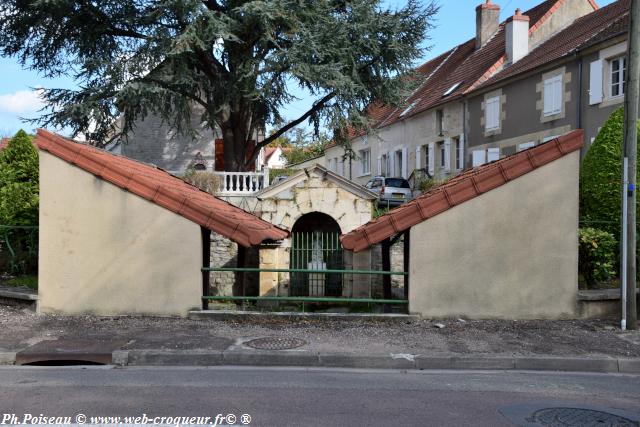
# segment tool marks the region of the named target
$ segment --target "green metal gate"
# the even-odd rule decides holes
[[[343,250],[338,233],[315,231],[293,232],[291,236],[290,268],[296,270],[344,270]],[[294,272],[290,274],[290,296],[299,297],[313,296],[320,297],[341,297],[343,290],[343,275],[339,273],[315,273]]]

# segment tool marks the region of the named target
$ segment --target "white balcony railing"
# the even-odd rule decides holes
[[[269,186],[269,171],[266,167],[263,171],[257,172],[214,172],[215,175],[219,176],[220,182],[217,194],[220,195],[252,195]]]

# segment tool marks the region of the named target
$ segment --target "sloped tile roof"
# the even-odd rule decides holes
[[[580,18],[539,46],[519,61],[501,71],[477,87],[479,89],[483,88],[558,60],[586,47],[596,42],[605,40],[627,31],[628,27],[630,0],[619,0]]]
[[[505,63],[505,24],[501,23],[496,33],[486,44],[477,50],[475,46],[475,37],[418,67],[415,71],[423,80],[415,91],[405,101],[401,107],[392,107],[375,104],[369,109],[368,114],[373,123],[372,128],[382,128],[461,97],[485,81],[498,71]],[[566,0],[547,0],[523,13],[530,18],[530,33],[535,32]],[[594,9],[598,6],[590,0]],[[349,137],[361,136],[361,134],[353,134]]]
[[[45,151],[102,179],[186,218],[191,221],[226,237],[245,247],[256,245],[268,240],[280,240],[288,237],[288,232],[207,193],[160,169],[86,145],[72,142],[56,134],[39,129],[35,141],[39,149]]]
[[[454,207],[505,184],[542,166],[581,148],[583,144],[583,130],[576,130],[558,138],[499,160],[467,171],[407,203],[341,237],[342,244],[346,249],[358,252],[389,238]]]

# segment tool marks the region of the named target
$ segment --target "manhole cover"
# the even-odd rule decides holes
[[[283,350],[296,348],[305,345],[306,343],[304,340],[296,338],[265,337],[267,338],[263,338],[253,339],[244,343],[248,346],[256,349],[271,350]]]
[[[600,427],[612,426],[625,427],[637,427],[637,423],[629,419],[616,415],[605,412],[595,410],[576,408],[548,408],[536,411],[532,416],[530,421],[539,423],[545,426],[560,427],[576,426],[585,427],[597,426]]]

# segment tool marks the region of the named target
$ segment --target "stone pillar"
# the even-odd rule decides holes
[[[358,274],[354,274],[352,286],[353,292],[353,298],[371,298],[371,282],[372,278],[371,275]],[[352,265],[354,270],[371,270],[371,249],[369,249],[353,254],[353,260]]]
[[[278,278],[279,273],[273,272],[261,272],[259,282],[259,296],[277,296]],[[279,268],[279,247],[273,246],[275,247],[261,247],[259,250],[259,268],[264,269]]]

